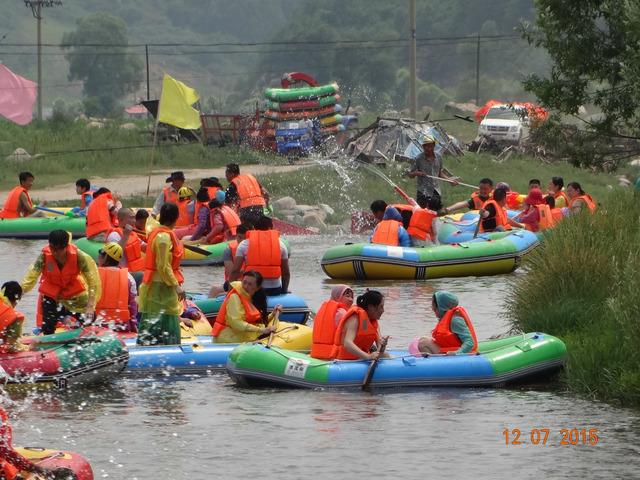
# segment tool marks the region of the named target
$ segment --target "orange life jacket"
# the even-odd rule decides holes
[[[460,315],[465,321],[474,341],[474,345],[472,351],[473,353],[477,352],[478,343],[474,328],[468,314],[464,308],[460,306],[457,306],[447,311],[432,331],[432,336],[435,343],[439,346],[441,351],[444,353],[457,350],[461,347],[462,343],[456,334],[451,331],[451,321],[454,315]]]
[[[260,272],[265,279],[276,279],[281,277],[281,254],[279,236],[279,232],[275,230],[260,231],[258,230],[247,231],[248,248],[245,259],[246,267],[246,271],[253,270]]]
[[[100,319],[107,321],[114,321],[120,323],[124,323],[130,320],[130,315],[128,302],[129,298],[129,280],[127,268],[99,267],[98,270],[102,286],[102,294],[100,299],[96,305],[96,312]]]
[[[223,219],[231,235],[235,236],[237,227],[241,224],[241,220],[235,211],[227,205],[223,205],[220,209],[221,213],[222,213]]]
[[[2,422],[0,426],[0,437],[8,448],[12,449],[12,429],[8,421],[8,416],[5,410],[0,407],[0,421]],[[14,480],[20,471],[15,467],[0,457],[0,469],[6,480]]]
[[[479,195],[479,191],[476,191],[471,194],[471,201],[472,199],[474,205],[474,209],[479,210],[483,205],[486,201],[492,198],[492,194],[489,194],[489,198],[485,200],[481,199]]]
[[[194,223],[194,218],[189,211],[188,207],[191,202],[187,199],[188,200],[179,200],[177,204],[179,212],[179,216],[175,226],[180,227],[188,226]]]
[[[507,201],[507,206],[512,209],[516,209],[517,208],[521,205],[521,201],[519,199],[520,194],[517,192],[511,191],[507,191],[506,197]]]
[[[164,199],[164,203],[172,203],[177,204],[179,199],[177,191],[170,186],[166,186],[161,190],[163,191]]]
[[[335,318],[338,308],[345,308],[342,304],[330,298],[321,305],[314,319],[311,351],[310,356],[314,358],[329,360],[333,358],[334,342],[336,331]]]
[[[143,278],[142,282],[147,284],[151,283],[153,277],[153,273],[157,270],[155,254],[153,248],[153,242],[159,233],[167,233],[170,237],[172,244],[172,252],[171,267],[174,275],[179,284],[183,284],[184,278],[180,268],[180,264],[184,254],[184,249],[182,245],[171,228],[161,225],[148,234],[147,250],[145,258],[145,265]]]
[[[21,216],[21,212],[18,211],[19,204],[19,200],[22,193],[25,193],[29,206],[33,207],[32,199],[31,200],[27,190],[22,186],[20,185],[13,188],[9,193],[3,207],[0,211],[0,218],[5,219],[19,218]]]
[[[238,244],[237,240],[233,240],[228,242],[228,246],[230,250],[231,254],[231,258],[232,264],[235,260],[236,253],[238,245]],[[225,281],[229,281],[229,274],[225,267],[224,277]],[[243,260],[240,273],[242,274],[246,269],[246,264]]]
[[[571,200],[568,206],[571,208],[576,200],[582,200],[586,205],[590,212],[594,212],[596,208],[596,205],[594,201],[590,195],[585,193],[584,195],[577,196]]]
[[[136,232],[130,232],[124,248],[124,253],[127,263],[128,271],[135,272],[144,270],[145,261],[142,252],[142,241]],[[122,228],[117,227],[112,229],[106,234],[107,238],[113,231],[119,234],[122,239],[124,235]]]
[[[44,255],[44,265],[41,275],[41,280],[39,288],[40,293],[55,300],[62,299],[69,299],[78,295],[84,292],[86,288],[80,279],[80,271],[78,265],[78,250],[75,245],[69,244],[66,248],[66,260],[64,266],[60,269],[57,262],[51,253],[50,246],[44,247],[42,251]]]
[[[264,198],[258,181],[250,174],[240,174],[231,181],[236,187],[239,199],[239,208],[244,208],[252,206],[265,206],[266,202]]]
[[[9,345],[6,344],[6,340],[5,329],[12,325],[16,321],[23,320],[24,316],[22,313],[15,310],[10,305],[6,305],[3,301],[0,300],[0,339],[2,342],[0,345],[0,353],[6,353],[9,349]]]
[[[549,205],[545,204],[541,204],[536,206],[537,211],[538,210],[540,218],[539,225],[539,229],[542,230],[553,228],[556,222],[552,210]]]
[[[485,209],[489,205],[494,205],[496,212],[495,220],[496,222],[496,227],[501,226],[506,230],[510,230],[511,226],[509,225],[508,220],[507,214],[503,207],[494,200],[490,199],[485,202],[482,208]],[[479,231],[484,233],[484,222],[490,219],[486,218],[484,219],[479,219],[480,223]]]
[[[550,210],[552,211],[551,212],[555,222],[556,223],[562,220],[564,217],[563,213],[561,208],[554,208]]]
[[[432,225],[433,219],[437,217],[437,213],[431,210],[424,208],[415,208],[413,211],[407,230],[410,236],[423,240],[432,240]]]
[[[567,207],[571,204],[570,200],[565,191],[562,190],[554,194],[554,199],[556,200],[561,197],[564,199],[565,205]]]
[[[221,190],[221,188],[219,187],[214,186],[210,187],[205,187],[208,193],[209,199],[211,200],[215,199],[217,191]]]
[[[212,329],[212,336],[215,337],[219,336],[222,331],[227,328],[226,317],[227,304],[231,295],[237,295],[240,299],[245,312],[245,322],[252,324],[256,324],[262,317],[260,311],[252,304],[250,300],[233,288],[232,287],[226,296],[218,314],[216,317],[214,325]]]
[[[371,239],[371,243],[393,246],[398,246],[399,244],[398,238],[399,228],[402,224],[398,221],[394,220],[383,220],[376,226]]]
[[[103,232],[107,232],[114,227],[114,217],[110,211],[108,203],[113,199],[110,193],[106,193],[99,196],[92,201],[87,209],[86,218],[86,237],[93,237]]]
[[[88,195],[92,197],[95,192],[95,190],[91,189],[80,194],[81,198],[80,203],[80,208],[84,210],[87,206],[86,197]]]
[[[366,353],[370,352],[372,346],[379,337],[378,321],[369,319],[366,311],[358,306],[352,306],[345,314],[338,325],[334,339],[334,347],[331,358],[343,360],[355,360],[359,358],[346,350],[343,345],[343,340],[344,326],[346,322],[351,316],[356,315],[358,320],[358,324],[356,336],[353,343]]]

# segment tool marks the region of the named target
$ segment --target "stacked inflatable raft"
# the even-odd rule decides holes
[[[357,243],[333,247],[326,251],[321,261],[322,268],[329,277],[339,279],[416,279],[420,280],[447,277],[475,276],[503,274],[511,272],[519,266],[522,257],[540,243],[536,234],[523,230],[504,232],[455,244],[418,248],[414,248],[364,243]]]
[[[380,360],[370,383],[370,387],[480,386],[500,386],[513,382],[522,381],[535,376],[547,375],[563,365],[566,354],[566,346],[557,338],[543,333],[530,333],[502,339],[479,342],[478,354],[417,357],[406,351],[390,351],[391,357]],[[295,387],[308,388],[336,388],[361,387],[371,361],[328,361],[315,359],[303,353],[283,350],[279,348],[245,344],[237,347],[231,354],[227,363],[227,370],[232,379],[241,386]]]

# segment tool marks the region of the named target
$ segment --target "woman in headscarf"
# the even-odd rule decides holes
[[[330,359],[334,346],[334,340],[336,329],[345,313],[350,309],[353,304],[354,294],[353,290],[346,285],[341,284],[333,287],[331,291],[331,298],[323,303],[314,318],[312,347],[310,355],[315,358],[326,359]]]
[[[452,355],[477,352],[477,340],[472,323],[465,309],[460,306],[456,295],[447,291],[436,291],[432,298],[432,309],[439,321],[433,330],[431,337],[420,337],[417,342],[417,350],[423,354],[443,354]],[[415,343],[410,347],[410,351],[415,348]]]

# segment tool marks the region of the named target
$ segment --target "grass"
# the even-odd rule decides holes
[[[148,172],[152,141],[151,133],[144,130],[121,130],[117,124],[107,124],[105,128],[87,129],[83,122],[58,124],[50,121],[23,127],[2,121],[0,132],[0,157],[2,164],[0,171],[0,188],[10,188],[16,184],[17,174],[23,170],[30,170],[36,177],[36,189],[71,182],[78,178],[95,175],[103,177],[132,174],[144,174]],[[229,162],[244,163],[286,163],[282,158],[249,150],[230,147],[204,146],[198,143],[170,143],[161,143],[156,149],[152,169],[208,168],[222,166]],[[23,161],[7,160],[7,156],[19,147],[25,149],[31,155],[40,153],[44,156]],[[143,129],[148,123],[138,123]]]
[[[541,331],[561,337],[567,344],[569,359],[564,380],[572,389],[600,399],[640,407],[640,352],[636,346],[640,333],[640,221],[637,212],[640,207],[640,196],[627,192],[615,192],[602,199],[605,206],[592,216],[587,214],[569,218],[560,224],[545,240],[543,247],[534,252],[528,262],[528,274],[517,279],[509,296],[508,309],[514,328],[521,331]]]

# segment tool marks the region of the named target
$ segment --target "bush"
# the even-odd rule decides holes
[[[541,331],[561,337],[567,345],[569,356],[565,379],[571,388],[603,399],[638,406],[640,402],[640,352],[636,344],[640,331],[640,219],[637,214],[640,199],[628,192],[616,192],[607,199],[606,206],[592,215],[586,213],[566,219],[545,238],[543,246],[532,254],[527,263],[528,275],[519,278],[512,288],[508,308],[514,329],[525,331]]]

